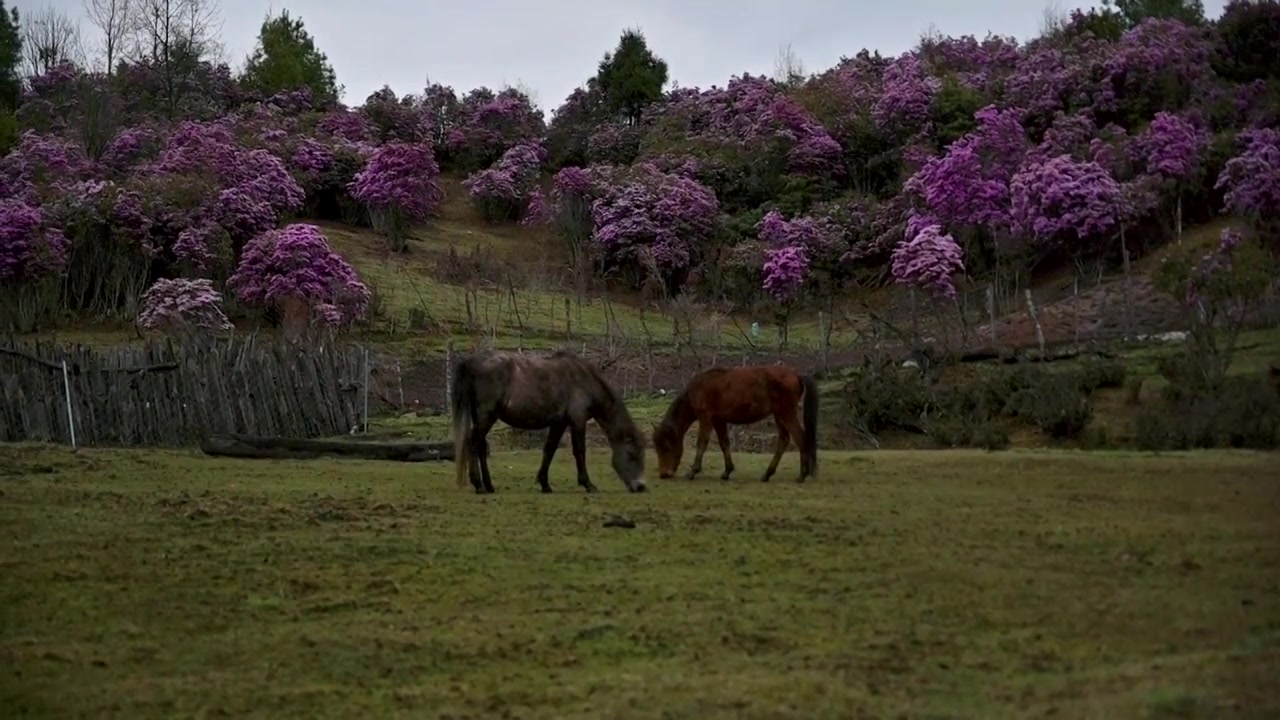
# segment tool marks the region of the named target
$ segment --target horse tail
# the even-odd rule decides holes
[[[803,375],[801,378],[804,390],[803,397],[803,422],[804,430],[803,449],[810,459],[810,473],[812,477],[817,477],[817,449],[818,445],[817,436],[820,399],[817,382],[812,375]]]
[[[451,419],[454,437],[454,460],[457,485],[462,488],[466,483],[471,457],[469,437],[474,423],[475,390],[474,379],[470,365],[470,358],[463,358],[452,367]]]

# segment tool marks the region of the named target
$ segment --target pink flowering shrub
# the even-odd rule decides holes
[[[407,229],[411,223],[424,221],[436,212],[445,195],[438,182],[439,168],[430,147],[424,144],[413,144],[394,142],[377,149],[361,172],[357,173],[349,187],[353,198],[368,207],[376,230],[389,236],[393,251],[402,252],[408,249]]]
[[[1166,112],[1157,112],[1144,131],[1137,136],[1127,149],[1131,159],[1148,174],[1160,176],[1170,181],[1178,183],[1190,180],[1198,170],[1209,141],[1208,134],[1184,117]]]
[[[143,295],[141,308],[137,320],[138,326],[146,330],[153,330],[176,334],[203,333],[230,330],[232,325],[221,308],[222,296],[208,279],[175,279],[158,279]]]
[[[843,148],[785,88],[772,80],[747,74],[730,80],[725,88],[712,88],[706,91],[684,90],[673,94],[666,104],[649,109],[651,123],[642,140],[642,157],[657,162],[660,158],[665,171],[674,172],[673,163],[693,160],[692,170],[698,181],[714,190],[718,197],[734,199],[726,209],[732,212],[774,201],[793,183],[805,197],[823,193],[822,185],[845,176]]]
[[[601,251],[605,265],[621,267],[638,285],[647,268],[655,268],[669,284],[688,272],[719,226],[719,204],[714,192],[694,180],[664,173],[646,163],[626,170],[615,170],[604,167],[593,169],[591,173],[597,196],[591,207],[594,243]]]
[[[546,126],[542,113],[534,107],[529,98],[516,89],[508,88],[496,94],[486,88],[478,88],[465,96],[458,107],[455,120],[445,140],[451,158],[465,171],[475,171],[497,162],[506,151],[519,143],[539,140],[545,134]]]
[[[586,160],[591,164],[616,165],[629,165],[638,157],[641,148],[642,132],[640,127],[616,122],[605,122],[597,126],[587,139]]]
[[[1125,211],[1125,199],[1120,184],[1098,164],[1091,161],[1081,162],[1064,155],[1043,162],[1029,164],[1011,180],[1011,217],[1013,230],[1025,238],[1044,246],[1069,240],[1083,241],[1104,236],[1116,228]]]
[[[806,280],[809,267],[809,259],[804,246],[794,245],[768,249],[763,267],[763,288],[777,301],[786,302],[795,298]]]
[[[60,228],[49,225],[42,209],[15,198],[0,199],[0,285],[14,286],[66,270],[68,243]]]
[[[884,71],[880,93],[871,111],[874,120],[879,128],[898,137],[908,137],[921,130],[928,117],[934,96],[942,86],[940,80],[928,73],[927,68],[918,55],[910,52],[893,61]]]
[[[950,228],[973,227],[995,232],[1005,231],[1009,225],[1010,182],[1030,147],[1019,118],[1022,113],[1016,109],[1001,110],[989,105],[976,113],[978,127],[952,144],[943,156],[931,159],[903,185],[904,191],[921,199],[931,215]]]
[[[1273,128],[1245,130],[1239,136],[1245,150],[1227,162],[1215,184],[1215,189],[1224,190],[1224,203],[1228,211],[1260,221],[1274,221],[1280,217],[1280,132]]]
[[[310,323],[317,322],[333,328],[346,326],[364,317],[369,307],[371,293],[352,267],[330,247],[320,228],[312,224],[296,223],[258,235],[245,248],[236,272],[228,279],[227,286],[245,304],[279,312],[287,332],[296,337],[302,334]]]
[[[493,223],[519,219],[528,205],[531,193],[536,189],[540,167],[548,155],[540,143],[521,143],[508,150],[494,166],[476,173],[466,179],[462,185],[468,190],[474,204],[486,220]]]
[[[894,280],[899,284],[919,287],[934,295],[951,300],[956,298],[955,276],[964,272],[963,251],[950,234],[945,234],[937,223],[922,218],[923,222],[908,223],[908,237],[893,250],[891,260],[891,270]]]

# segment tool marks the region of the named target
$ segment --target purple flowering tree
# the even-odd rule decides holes
[[[208,279],[193,279],[175,278],[158,280],[143,294],[141,310],[137,318],[137,324],[141,329],[191,337],[229,330],[233,327],[222,309],[222,296]]]
[[[872,109],[872,117],[880,129],[894,137],[905,138],[922,131],[928,118],[934,97],[941,87],[941,82],[929,74],[927,66],[917,54],[908,52],[894,61],[884,70],[881,92]]]
[[[456,112],[456,120],[445,139],[450,155],[463,170],[478,170],[497,162],[506,151],[519,143],[538,140],[545,135],[546,125],[541,111],[535,108],[529,98],[517,89],[509,88],[497,93],[482,87],[472,91],[463,98]]]
[[[941,226],[959,234],[969,249],[970,264],[1001,274],[1006,273],[1011,254],[1007,248],[1011,224],[1010,216],[1011,182],[1031,148],[1020,119],[1022,113],[1018,108],[1001,109],[987,105],[976,113],[977,128],[953,143],[942,156],[929,159],[903,186],[904,193],[914,200],[920,211],[934,218]]]
[[[592,205],[593,240],[600,252],[605,269],[615,267],[623,271],[637,287],[649,276],[657,275],[670,293],[687,274],[720,224],[720,206],[713,190],[689,178],[665,173],[651,165],[643,163],[632,168],[612,170],[606,166],[592,170],[598,195]]]
[[[430,147],[424,144],[397,143],[382,146],[375,151],[364,169],[356,175],[350,186],[352,197],[368,206],[375,230],[389,236],[393,251],[403,252],[408,249],[408,228],[412,223],[425,221],[436,212],[444,197],[443,191],[438,182],[439,168]]]
[[[1064,154],[1041,162],[1028,164],[1011,181],[1011,218],[1014,232],[1038,245],[1042,250],[1050,251],[1066,243],[1073,243],[1072,251],[1079,251],[1083,242],[1105,236],[1115,230],[1124,214],[1125,200],[1120,184],[1101,166],[1091,161],[1081,162]]]
[[[1215,189],[1224,191],[1224,204],[1228,211],[1249,219],[1268,241],[1280,234],[1276,228],[1280,212],[1280,132],[1270,127],[1242,131],[1239,138],[1245,149],[1226,163],[1215,184]]]
[[[228,280],[228,286],[243,303],[278,312],[287,336],[300,339],[314,322],[332,329],[347,326],[365,316],[369,308],[371,293],[352,267],[330,247],[320,228],[307,223],[296,223],[260,234],[248,244],[236,271]]]
[[[838,263],[841,254],[839,244],[841,237],[839,228],[827,218],[803,216],[786,220],[778,211],[769,211],[755,227],[758,241],[765,246],[762,270],[762,288],[775,301],[782,345],[786,347],[789,337],[789,323],[796,303],[816,270],[829,270]]]
[[[665,171],[674,171],[674,165],[693,160],[692,169],[698,181],[713,189],[719,197],[735,199],[725,211],[734,212],[774,201],[791,186],[819,188],[845,175],[843,151],[840,145],[784,87],[767,78],[746,75],[732,78],[725,88],[676,91],[663,105],[651,107],[642,143],[642,159],[662,164]]]
[[[1146,129],[1127,146],[1133,162],[1149,175],[1172,189],[1175,201],[1175,223],[1176,235],[1180,243],[1182,236],[1182,201],[1183,189],[1194,180],[1201,170],[1204,153],[1209,143],[1209,135],[1184,117],[1163,111],[1156,113]]]
[[[928,218],[913,218],[914,222],[908,222],[907,236],[893,251],[891,257],[891,273],[896,283],[925,290],[929,295],[953,301],[957,298],[956,276],[964,272],[963,252],[959,245],[950,235],[943,232],[941,225]]]
[[[520,219],[528,206],[531,195],[536,189],[541,165],[546,160],[547,152],[539,142],[519,144],[508,150],[494,166],[474,174],[462,183],[471,196],[473,203],[487,221],[494,223]]]
[[[10,330],[21,332],[33,330],[41,318],[50,308],[43,303],[42,280],[60,275],[66,268],[68,244],[60,229],[51,225],[42,209],[15,198],[0,199],[0,307],[0,322]]]

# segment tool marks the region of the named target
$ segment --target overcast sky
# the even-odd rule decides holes
[[[357,105],[386,83],[398,94],[421,92],[428,77],[462,93],[481,84],[495,89],[519,83],[530,89],[548,117],[570,92],[591,76],[604,53],[613,50],[624,27],[640,28],[653,51],[668,62],[671,79],[686,87],[723,85],[732,74],[772,74],[781,47],[789,43],[807,72],[819,71],[867,46],[891,57],[910,49],[931,26],[946,35],[984,35],[989,31],[1022,39],[1036,35],[1044,19],[1046,3],[1041,0],[656,0],[272,0],[221,0],[222,39],[233,67],[242,66],[268,8],[283,9],[300,18],[334,66],[347,104]],[[8,0],[23,13],[49,4],[82,18],[84,0]],[[1049,0],[1055,7],[1064,10],[1098,4],[1076,0]],[[1204,0],[1209,17],[1220,15],[1224,0]],[[85,43],[98,43],[97,32],[85,23]]]

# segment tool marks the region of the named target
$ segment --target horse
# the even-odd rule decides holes
[[[477,494],[496,492],[489,472],[487,435],[498,419],[511,427],[527,430],[549,429],[537,478],[543,494],[552,492],[547,473],[565,431],[569,429],[579,484],[587,493],[599,490],[590,480],[585,459],[587,422],[594,419],[604,432],[612,449],[612,467],[630,492],[644,492],[644,434],[635,424],[624,402],[598,369],[578,355],[565,351],[533,355],[496,351],[482,351],[460,359],[452,369],[451,421],[454,435],[456,479],[461,488],[468,476]]]
[[[684,438],[690,426],[697,420],[699,427],[696,453],[688,475],[690,481],[702,471],[702,460],[710,438],[710,431],[714,428],[724,457],[724,470],[720,478],[727,481],[735,470],[729,449],[728,424],[749,425],[764,419],[772,413],[778,434],[774,456],[761,480],[767,483],[773,476],[790,440],[794,439],[801,455],[801,471],[798,482],[817,477],[817,426],[820,397],[815,379],[780,365],[726,368],[714,366],[695,375],[670,405],[660,423],[654,425],[652,434],[659,465],[659,477],[665,479],[672,477],[679,465],[683,451]],[[803,396],[803,426],[797,417],[797,408]]]

